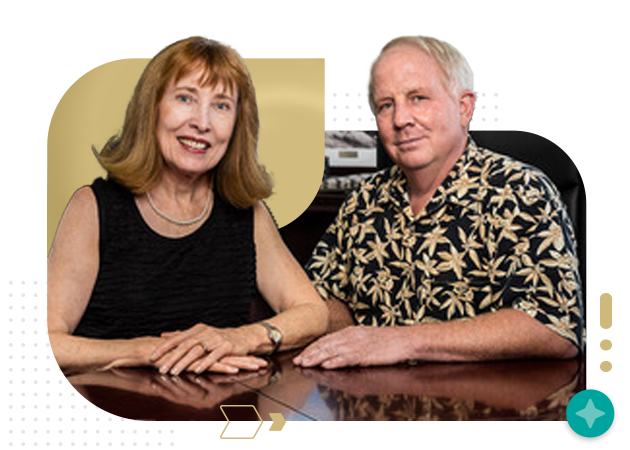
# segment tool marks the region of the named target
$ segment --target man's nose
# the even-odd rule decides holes
[[[403,128],[407,126],[413,122],[413,118],[411,108],[405,102],[401,102],[394,106],[394,126],[397,128]]]
[[[211,117],[210,108],[199,105],[194,109],[192,116],[190,124],[194,128],[203,133],[209,132],[211,128]]]

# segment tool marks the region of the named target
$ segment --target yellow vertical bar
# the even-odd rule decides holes
[[[600,324],[602,328],[607,329],[612,326],[612,295],[605,293],[600,296]]]

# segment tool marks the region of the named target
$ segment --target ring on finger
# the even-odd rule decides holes
[[[211,351],[211,350],[204,342],[200,342],[198,343],[206,353],[210,353]]]

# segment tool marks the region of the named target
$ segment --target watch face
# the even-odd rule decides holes
[[[276,344],[281,341],[282,336],[278,329],[271,329],[269,335],[271,340]]]

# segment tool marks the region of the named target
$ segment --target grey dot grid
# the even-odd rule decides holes
[[[331,120],[335,127],[349,126],[358,129],[372,130],[376,129],[376,123],[369,106],[367,93],[359,93],[351,91],[336,91],[327,100],[327,108],[326,110],[327,120]],[[500,109],[499,100],[499,93],[482,91],[484,92],[476,92],[477,97],[475,110],[472,121],[473,124],[477,123],[490,124],[499,122],[499,113]]]
[[[7,448],[70,448],[74,447],[87,448],[174,448],[176,444],[178,423],[136,421],[112,415],[93,405],[72,387],[57,365],[51,350],[46,327],[46,282],[23,277],[0,281],[0,297],[4,306],[4,343],[5,369],[2,374],[4,412],[3,427]]]
[[[349,91],[333,92],[327,99],[327,107],[326,111],[327,119],[331,121],[336,126],[351,126],[352,128],[370,130],[375,128],[375,120],[369,106],[367,93],[363,92]]]
[[[476,103],[475,110],[471,124],[493,124],[499,122],[500,117],[499,116],[500,107],[499,102],[499,93],[488,91],[482,91],[480,92],[476,92]]]

